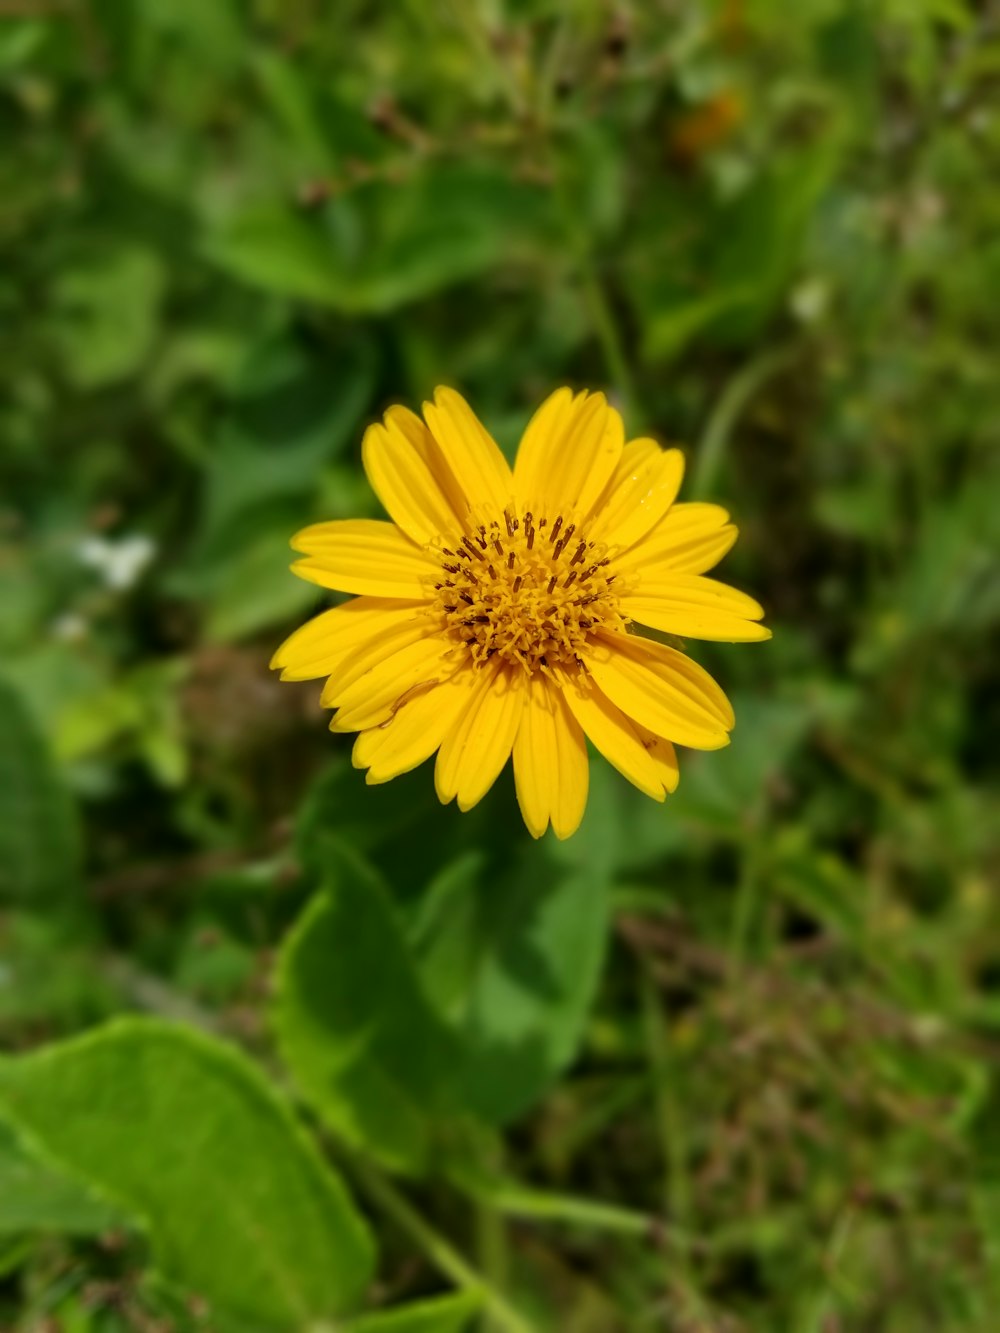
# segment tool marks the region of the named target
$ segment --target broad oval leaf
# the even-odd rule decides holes
[[[538,1100],[575,1055],[598,980],[607,942],[611,878],[618,855],[621,792],[603,766],[594,764],[589,808],[578,833],[565,844],[548,838],[540,845],[523,839],[506,865],[491,873],[470,856],[455,864],[433,885],[421,917],[414,921],[415,946],[426,986],[466,1050],[457,1095],[465,1109],[491,1123],[502,1124],[525,1112]]]
[[[589,809],[577,836],[563,844],[548,838],[539,846],[523,830],[489,816],[513,800],[508,775],[500,790],[459,822],[454,811],[438,805],[428,784],[399,779],[383,787],[360,788],[354,773],[334,770],[300,826],[301,855],[312,874],[337,876],[341,836],[377,859],[389,882],[409,939],[405,948],[370,952],[374,962],[357,979],[357,997],[372,1023],[380,1005],[379,987],[395,988],[393,977],[416,966],[421,984],[415,993],[426,998],[451,1037],[456,1054],[437,1093],[450,1111],[502,1124],[529,1109],[573,1058],[589,1011],[606,947],[611,877],[621,854],[618,835],[626,793],[601,763],[593,765]],[[426,1132],[408,1134],[401,1114],[392,1123],[396,1165],[419,1165],[416,1144],[429,1139]],[[329,975],[336,951],[338,971],[344,966],[343,939],[353,939],[356,917],[350,914],[317,958],[316,969]],[[373,1151],[372,1117],[391,1103],[382,1101],[361,1126],[340,1116],[338,1132]],[[417,1101],[440,1120],[442,1101],[429,1103],[422,1094]],[[387,1131],[379,1130],[382,1160],[389,1164]],[[370,897],[357,903],[358,918],[374,909]],[[358,1078],[367,1051],[353,1050]],[[329,1120],[331,1073],[324,1073]],[[475,829],[480,849],[468,850]]]
[[[50,1166],[28,1150],[11,1126],[0,1120],[0,1235],[25,1231],[50,1232],[83,1235],[99,1234],[121,1224],[123,1216],[112,1205],[95,1196],[77,1181]]]
[[[167,1278],[193,1291],[249,1330],[297,1330],[354,1307],[372,1272],[373,1247],[369,1232],[347,1193],[253,1064],[235,1049],[191,1030],[156,1020],[123,1019],[80,1038],[0,1062],[0,1104],[29,1143],[57,1165],[98,1188],[148,1230],[156,1262]]]

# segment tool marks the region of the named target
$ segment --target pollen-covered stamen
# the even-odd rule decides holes
[[[501,517],[472,528],[473,535],[439,548],[442,573],[435,602],[449,632],[465,644],[475,663],[500,658],[529,672],[578,667],[587,641],[598,629],[624,630],[626,623],[619,610],[620,588],[605,545],[589,541],[572,518],[558,513],[551,520],[529,510],[520,515],[508,506]]]

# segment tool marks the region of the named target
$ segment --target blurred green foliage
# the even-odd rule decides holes
[[[0,912],[0,1304],[0,1327],[22,1333],[309,1330],[457,1333],[486,1307],[490,1329],[712,1333],[993,1333],[1000,1291],[1000,952],[996,668],[1000,623],[1000,185],[1000,14],[975,0],[407,0],[385,7],[354,0],[26,0],[0,10]],[[321,599],[288,573],[287,536],[312,519],[377,513],[358,461],[362,428],[392,401],[416,406],[440,381],[460,386],[509,450],[535,404],[559,383],[609,388],[634,432],[682,443],[689,461],[684,496],[726,503],[742,530],[724,575],[765,602],[776,637],[763,648],[691,647],[732,693],[739,722],[729,751],[683,756],[680,791],[661,808],[596,764],[586,824],[568,845],[530,843],[507,778],[468,816],[436,805],[428,772],[367,789],[319,714],[316,689],[268,679],[269,652]],[[379,1278],[362,1293],[373,1243]]]

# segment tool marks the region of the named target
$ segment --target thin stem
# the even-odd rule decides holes
[[[497,1289],[502,1290],[507,1287],[509,1274],[509,1257],[506,1228],[503,1217],[490,1201],[481,1200],[476,1202],[475,1211],[477,1245],[480,1267],[488,1282]],[[492,1311],[487,1311],[483,1324],[484,1333],[498,1333],[502,1326]]]
[[[535,1333],[533,1328],[509,1303],[505,1297],[487,1278],[472,1267],[447,1239],[426,1222],[409,1202],[384,1175],[369,1164],[353,1157],[349,1166],[364,1191],[376,1205],[404,1231],[430,1262],[459,1288],[479,1294],[496,1327],[506,1333]]]

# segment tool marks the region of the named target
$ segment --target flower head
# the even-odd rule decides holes
[[[722,748],[734,723],[732,708],[716,682],[683,652],[634,632],[637,625],[678,636],[729,641],[768,639],[757,601],[703,575],[732,547],[737,532],[716,504],[675,503],[683,472],[683,455],[645,438],[626,443],[621,417],[602,394],[559,389],[540,407],[525,431],[513,470],[462,396],[440,387],[421,417],[395,406],[364,435],[364,470],[393,522],[354,520],[317,523],[296,534],[291,545],[304,556],[292,567],[301,577],[354,597],[303,625],[280,647],[271,664],[293,681],[327,676],[321,703],[334,709],[331,730],[358,732],[352,758],[371,784],[387,781],[436,754],[435,783],[439,798],[468,810],[485,795],[512,754],[518,801],[530,833],[539,838],[551,822],[557,837],[569,837],[582,819],[588,788],[587,738],[633,784],[659,801],[678,784],[675,743],[698,749]]]

